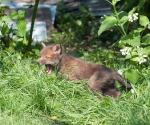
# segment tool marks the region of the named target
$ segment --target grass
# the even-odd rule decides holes
[[[39,67],[37,64],[33,63],[31,59],[24,59],[20,61],[16,59],[11,55],[4,64],[5,59],[2,60],[3,65],[1,65],[0,71],[0,125],[57,125],[120,125],[150,125],[150,100],[148,83],[137,84],[133,85],[134,89],[134,93],[123,90],[121,97],[118,99],[114,99],[110,97],[104,97],[100,100],[95,96],[93,94],[86,86],[87,82],[85,81],[72,82],[58,77],[54,73],[51,75],[46,75],[43,71],[45,67]],[[53,119],[53,116],[56,116],[56,119]]]

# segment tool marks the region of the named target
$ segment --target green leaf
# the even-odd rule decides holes
[[[1,6],[1,10],[4,10],[9,9],[9,6]],[[0,1],[0,3],[1,3],[1,2]]]
[[[120,1],[121,0],[113,0],[112,3],[115,7],[116,3]]]
[[[26,38],[26,34],[25,34],[23,40],[23,42],[26,46],[28,42]]]
[[[16,22],[16,23],[18,31],[22,33],[22,34],[26,34],[26,26],[27,22],[23,19],[21,19]]]
[[[105,19],[102,23],[98,31],[98,35],[99,35],[103,32],[107,30],[109,28],[113,26],[117,23],[117,19],[113,16],[109,16],[105,17]]]
[[[40,53],[41,52],[37,49],[32,49],[32,51],[36,54],[34,55],[39,55]]]
[[[143,5],[148,1],[146,0],[140,0],[138,5],[138,9],[139,11],[142,6],[143,8]]]
[[[132,31],[127,35],[122,37],[121,40],[122,42],[119,44],[123,44],[121,43],[126,44],[133,46],[131,47],[140,46],[140,37],[141,39],[140,32],[137,30],[133,31]]]
[[[23,19],[19,19],[21,20],[18,20],[16,24],[17,24],[17,28],[19,32],[23,35],[23,43],[26,44],[27,44],[26,35],[26,26],[27,22]]]
[[[146,47],[139,51],[141,54],[149,55],[150,53],[150,46],[149,46],[147,47]]]
[[[1,33],[3,34],[1,35],[5,35],[8,34],[9,30],[9,28],[7,24],[5,22],[2,27]]]
[[[11,22],[12,21],[10,17],[6,15],[2,17],[2,21],[7,22]]]
[[[19,37],[23,37],[24,33],[23,35],[20,31],[16,30],[14,30],[11,32]]]
[[[142,45],[150,45],[150,33],[146,34],[144,37],[143,35],[142,41]]]
[[[80,11],[85,13],[89,12],[87,7],[85,6],[80,6],[79,9]]]
[[[140,17],[139,21],[140,25],[145,27],[150,23],[148,18],[146,16],[142,15],[140,15]]]
[[[82,21],[81,20],[77,20],[76,22],[80,27],[82,25]]]
[[[119,23],[123,24],[122,25],[128,21],[128,13],[127,13],[123,11],[121,11],[118,16],[119,18]]]
[[[0,18],[0,24],[3,23],[2,18]],[[0,28],[1,28],[1,27],[0,26]]]
[[[138,7],[139,6],[135,7],[130,11],[129,10],[129,15],[133,14],[137,9]]]
[[[17,19],[18,17],[18,13],[15,11],[13,11],[10,16],[12,19]]]
[[[18,15],[20,19],[24,19],[26,16],[26,12],[23,10],[19,10],[18,13]]]
[[[127,54],[125,58],[126,59],[130,59],[132,57],[131,54]]]
[[[125,72],[125,78],[129,80],[130,82],[131,80],[131,83],[135,84],[135,82],[136,84],[140,76],[138,71],[134,69],[130,69],[126,71]]]
[[[23,38],[19,38],[18,37],[17,42],[21,42],[25,39]]]

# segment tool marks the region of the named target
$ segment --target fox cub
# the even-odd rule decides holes
[[[39,65],[45,65],[46,67],[46,72],[49,74],[51,74],[53,70],[53,69],[56,65],[58,68],[58,74],[62,74],[65,77],[71,80],[80,80],[87,79],[89,80],[88,84],[89,88],[94,92],[102,94],[100,95],[115,97],[113,98],[117,98],[119,97],[121,93],[115,86],[115,80],[116,80],[123,86],[128,89],[130,89],[132,88],[130,84],[126,83],[125,82],[122,76],[115,71],[103,65],[100,65],[88,62],[78,58],[76,58],[63,52],[60,44],[46,46],[43,42],[42,44],[43,48],[41,51],[39,60],[37,61]]]

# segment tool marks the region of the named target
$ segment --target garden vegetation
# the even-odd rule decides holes
[[[50,76],[45,73],[45,67],[39,67],[36,62],[38,58],[41,47],[41,44],[35,44],[32,40],[29,44],[29,31],[26,31],[26,13],[21,10],[14,12],[10,15],[5,15],[5,10],[10,8],[6,6],[0,6],[0,32],[1,30],[0,39],[0,125],[80,125],[150,125],[150,65],[149,67],[150,60],[150,32],[150,21],[149,8],[150,2],[147,0],[129,0],[125,1],[113,0],[108,2],[112,5],[113,11],[112,15],[103,16],[102,18],[93,16],[86,7],[81,6],[77,14],[66,12],[63,4],[59,4],[58,6],[61,11],[58,11],[56,19],[56,24],[57,30],[51,31],[52,43],[61,43],[65,50],[74,56],[79,57],[85,60],[99,64],[103,64],[119,72],[132,85],[133,89],[129,91],[122,89],[120,85],[116,82],[117,87],[122,90],[122,95],[117,99],[110,97],[103,97],[99,99],[87,88],[87,81],[69,81],[66,79],[60,78],[54,71]],[[16,22],[17,29],[12,29],[12,20]]]

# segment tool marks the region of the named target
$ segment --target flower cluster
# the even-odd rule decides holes
[[[134,13],[134,14],[128,16],[128,20],[131,22],[132,22],[138,19],[138,13]]]
[[[132,54],[136,55],[136,57],[132,59],[135,61],[139,63],[140,64],[141,64],[147,61],[146,57],[147,59],[148,56],[143,53],[140,53],[143,51],[140,51],[144,49],[138,46],[134,47],[133,48],[131,47],[126,47],[120,50],[121,54],[124,55],[128,55],[132,53]],[[121,71],[118,71],[119,74],[121,74]]]
[[[125,48],[120,50],[122,54],[122,55],[126,55],[130,54],[131,48],[129,47],[125,47]]]
[[[145,58],[148,56],[146,55],[140,55],[140,57],[137,57],[136,60],[137,60],[139,64],[141,64],[147,61]]]

